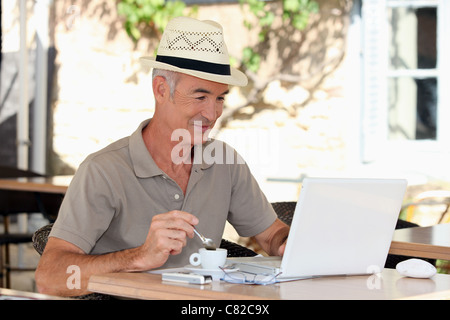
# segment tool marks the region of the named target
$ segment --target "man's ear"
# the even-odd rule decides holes
[[[164,77],[160,76],[156,76],[153,80],[152,84],[153,92],[154,96],[157,101],[161,103],[162,102],[169,97],[170,93],[170,90],[168,85]]]

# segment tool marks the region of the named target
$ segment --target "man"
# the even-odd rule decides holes
[[[152,85],[155,102],[155,112],[153,118],[143,122],[134,133],[89,156],[80,166],[68,190],[36,271],[36,284],[41,293],[70,296],[86,294],[88,278],[95,273],[142,271],[188,265],[190,255],[202,246],[201,241],[194,237],[194,227],[219,244],[227,219],[242,236],[254,236],[265,251],[272,255],[282,255],[289,229],[277,217],[245,164],[231,148],[208,138],[208,133],[222,113],[224,99],[231,85],[245,86],[247,82],[245,75],[229,66],[229,59],[220,24],[182,17],[171,20],[163,34],[156,58],[143,58],[143,62],[154,68]],[[81,278],[80,289],[68,284],[69,270],[78,270]]]

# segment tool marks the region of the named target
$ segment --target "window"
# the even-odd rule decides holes
[[[412,1],[397,2],[392,6],[388,0],[387,16],[388,20],[388,50],[389,54],[388,65],[388,106],[389,140],[409,140],[436,139],[437,117],[437,86],[438,76],[436,67],[437,57],[436,47],[437,31],[437,7],[424,7],[402,6]]]
[[[410,151],[419,152],[426,150],[443,150],[445,144],[450,145],[450,126],[447,119],[450,119],[450,97],[449,82],[450,64],[445,60],[449,53],[449,45],[445,38],[449,31],[450,9],[450,1],[443,0],[362,0],[363,34],[363,105],[362,116],[363,124],[362,133],[363,137],[362,156],[363,162],[376,161],[387,148],[395,153]]]

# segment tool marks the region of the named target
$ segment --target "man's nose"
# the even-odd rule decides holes
[[[218,103],[214,101],[214,102],[209,103],[204,109],[202,113],[202,116],[206,118],[208,121],[213,122],[221,115],[222,106],[219,106],[219,103]]]

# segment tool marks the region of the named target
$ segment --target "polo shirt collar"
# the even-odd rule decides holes
[[[140,178],[146,178],[163,174],[163,171],[157,166],[147,148],[146,148],[142,134],[143,129],[147,126],[151,119],[147,119],[140,124],[138,128],[130,137],[129,147],[130,149],[130,155],[136,176]]]
[[[132,161],[135,173],[137,177],[142,178],[147,178],[165,174],[156,164],[154,160],[145,145],[144,140],[142,136],[142,130],[147,126],[151,119],[147,119],[141,123],[136,131],[130,136],[130,140],[129,144],[131,161]],[[214,163],[206,163],[203,156],[201,158],[201,163],[196,163],[194,160],[193,167],[199,168],[203,170],[210,168]],[[195,146],[194,152],[199,152],[203,154],[204,148],[211,142],[209,141],[204,145],[199,145]]]

